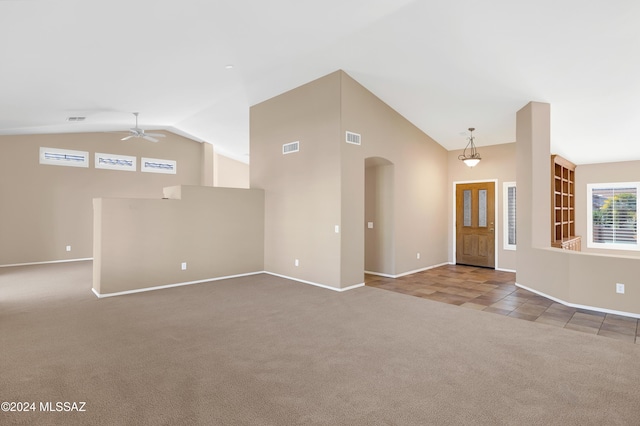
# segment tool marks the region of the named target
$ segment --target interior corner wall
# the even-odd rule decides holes
[[[201,180],[200,185],[209,187],[214,186],[214,178],[215,170],[214,165],[215,161],[214,158],[215,154],[214,149],[212,144],[206,143],[201,143],[202,155],[202,159]]]
[[[121,142],[120,137],[107,133],[87,133],[9,136],[0,136],[0,198],[0,265],[60,261],[93,257],[93,198],[112,197],[162,198],[162,187],[181,184],[197,185],[201,182],[202,148],[200,143],[166,132],[167,137],[154,144],[140,138]],[[136,172],[99,169],[94,168],[94,157],[96,152],[133,156],[173,160],[177,161],[177,174],[142,173],[138,168]],[[46,147],[85,151],[89,152],[90,164],[88,168],[70,167],[39,164],[39,147]],[[66,246],[71,246],[71,251],[66,251]]]
[[[640,317],[640,279],[637,273],[640,268],[640,259],[636,257],[622,256],[563,250],[550,247],[551,234],[550,159],[550,104],[531,102],[517,112],[516,129],[517,183],[518,187],[517,206],[518,247],[516,281],[520,285],[569,304]],[[616,294],[616,283],[625,283],[625,294]],[[585,185],[583,180],[579,185]]]
[[[250,153],[251,163],[250,188],[263,189],[265,193],[265,209],[264,266],[266,271],[300,280],[341,289],[341,234],[335,232],[335,225],[341,225],[340,147],[339,143],[340,121],[340,74],[336,72],[256,105],[250,107]],[[283,144],[299,141],[299,152],[283,154]]]
[[[341,154],[342,230],[342,278],[343,286],[353,285],[363,281],[366,222],[364,207],[365,177],[365,162],[367,158],[379,157],[393,163],[393,259],[388,263],[394,265],[390,275],[398,275],[427,268],[447,262],[447,231],[444,226],[447,222],[448,209],[444,207],[447,199],[447,153],[445,149],[344,72],[340,72],[341,80],[341,124],[339,138]],[[347,144],[345,138],[346,131],[361,134],[361,145]]]
[[[504,250],[504,198],[503,183],[508,182],[516,182],[516,144],[512,143],[477,147],[482,157],[481,161],[477,166],[470,168],[457,158],[464,150],[448,151],[448,169],[449,173],[448,194],[448,226],[449,262],[453,262],[455,258],[454,249],[455,230],[454,189],[454,182],[467,182],[497,180],[496,193],[497,204],[496,217],[496,246],[497,250],[496,269],[516,270],[516,250]],[[518,238],[520,238],[520,230],[518,229]]]
[[[570,296],[569,287],[570,278],[567,259],[564,252],[545,251],[540,249],[550,248],[551,229],[550,162],[550,104],[531,102],[517,112],[516,120],[517,196],[516,200],[517,244],[517,256],[516,283],[568,302]]]
[[[215,152],[214,186],[218,187],[237,188],[244,188],[246,189],[250,187],[250,172],[248,164],[238,161]]]

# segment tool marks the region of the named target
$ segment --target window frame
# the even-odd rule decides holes
[[[516,244],[511,244],[509,241],[509,189],[512,188],[516,189],[516,201],[517,199],[517,187],[516,182],[503,182],[503,250],[517,250],[517,208],[514,216],[514,220],[516,220],[515,232],[516,236]]]
[[[72,167],[89,168],[89,151],[82,151],[65,149],[46,147],[39,147],[39,164]],[[64,157],[59,159],[53,158],[49,158],[50,155]],[[66,159],[66,157],[76,157],[73,159]]]
[[[638,193],[640,193],[640,182],[616,182],[612,183],[593,183],[587,184],[586,194],[587,204],[587,248],[608,249],[617,250],[640,251],[640,247],[637,236],[638,232],[637,227],[639,205],[636,201],[636,240],[635,244],[615,243],[599,243],[593,241],[594,234],[593,229],[593,189],[610,189],[635,187],[636,191],[636,199],[637,200]]]

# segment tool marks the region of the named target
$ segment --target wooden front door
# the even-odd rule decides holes
[[[495,187],[493,182],[483,182],[481,183],[460,184],[456,185],[456,263],[461,264],[493,268],[495,267]]]

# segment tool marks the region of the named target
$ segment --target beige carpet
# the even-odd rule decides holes
[[[371,288],[339,293],[266,275],[256,276],[98,300],[91,292],[91,262],[0,269],[0,401],[44,402],[86,402],[85,412],[0,413],[0,424],[211,425],[460,425],[474,424],[499,425],[637,425],[640,421],[640,346]]]

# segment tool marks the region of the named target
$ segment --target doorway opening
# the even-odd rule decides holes
[[[496,247],[496,182],[492,181],[482,182],[455,183],[454,199],[455,207],[454,245],[455,263],[465,265],[476,266],[495,269]]]
[[[365,159],[365,219],[365,273],[392,277],[395,273],[394,243],[395,239],[394,230],[394,167],[393,163],[381,157],[371,157]]]

